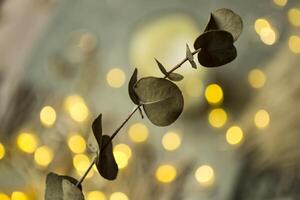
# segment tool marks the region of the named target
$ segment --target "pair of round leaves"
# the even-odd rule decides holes
[[[46,185],[45,200],[84,200],[84,194],[83,196],[81,185],[77,187],[76,185],[77,181],[75,178],[68,176],[63,176],[53,173],[49,173],[47,176],[46,181]]]
[[[237,54],[236,48],[233,44],[238,38],[241,33],[243,28],[243,24],[240,16],[235,13],[229,9],[223,8],[219,9],[212,13],[208,24],[205,29],[204,33],[197,38],[194,44],[194,49],[201,49],[198,55],[198,60],[200,64],[206,67],[216,67],[227,64],[236,58]]]
[[[161,126],[167,126],[173,123],[179,117],[182,112],[184,103],[183,97],[181,92],[177,85],[167,79],[154,77],[148,77],[142,78],[137,81],[137,70],[136,68],[130,80],[128,85],[129,95],[131,99],[136,105],[140,106],[142,105],[145,112],[148,118],[154,125]]]

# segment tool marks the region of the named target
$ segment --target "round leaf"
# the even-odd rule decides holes
[[[172,124],[179,117],[182,112],[184,103],[183,97],[181,92],[177,85],[168,80],[162,78],[150,77],[140,79],[135,86],[135,91],[141,103],[147,116],[152,123],[158,126],[166,126]]]
[[[198,54],[198,60],[200,64],[206,67],[217,67],[228,63],[235,59],[237,55],[236,49],[233,44],[233,38],[231,34],[229,32],[221,30],[213,30],[204,33],[197,38],[194,44],[195,49],[201,49],[199,53]]]
[[[243,27],[243,23],[241,17],[231,10],[229,9],[223,8],[217,10],[212,13],[211,14],[210,20],[205,30],[205,31],[214,30],[223,30],[227,31],[233,35],[234,41],[236,41],[240,35],[242,31]]]

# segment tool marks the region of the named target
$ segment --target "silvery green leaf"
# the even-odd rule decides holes
[[[136,84],[135,91],[139,98],[144,104],[143,105],[144,110],[147,116],[152,123],[158,126],[166,126],[172,124],[180,115],[183,109],[183,105],[184,103],[182,94],[180,90],[177,85],[168,80],[162,78],[150,77],[146,77],[139,80]]]
[[[168,73],[164,66],[156,59],[155,60],[160,70],[164,75],[168,76]]]
[[[70,180],[64,179],[62,182],[63,196],[63,200],[84,200],[84,197],[81,190],[69,181]]]
[[[174,73],[170,73],[168,76],[169,79],[173,81],[180,81],[185,77],[181,75],[182,74]]]
[[[186,56],[188,60],[192,67],[196,69],[197,67],[196,63],[195,63],[193,55],[187,43],[186,46]]]
[[[212,13],[211,14],[210,20],[205,30],[205,32],[211,30],[224,30],[232,34],[234,41],[236,41],[240,35],[242,31],[243,27],[243,23],[241,17],[231,10],[229,9],[223,8],[217,10]]]

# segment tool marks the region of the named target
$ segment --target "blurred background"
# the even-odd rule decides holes
[[[231,63],[219,68],[209,69],[199,66],[196,70],[185,64],[179,70],[186,78],[177,84],[182,90],[185,101],[184,111],[178,120],[169,127],[156,127],[136,114],[122,130],[114,141],[114,152],[120,171],[117,180],[112,182],[105,180],[93,169],[83,184],[85,199],[90,200],[135,200],[139,199],[178,200],[215,200],[219,199],[238,200],[250,199],[261,200],[272,199],[281,200],[300,199],[300,155],[299,151],[300,133],[300,109],[298,105],[300,98],[299,58],[300,50],[300,2],[296,0],[253,0],[249,1],[231,0],[163,0],[159,1],[137,0],[124,1],[120,0],[0,0],[0,196],[0,200],[43,200],[46,174],[51,171],[80,178],[91,162],[95,142],[91,132],[91,122],[99,113],[103,114],[104,133],[111,134],[132,109],[133,105],[128,95],[127,84],[135,66],[139,71],[139,76],[161,76],[153,58],[158,58],[169,70],[184,58],[186,42],[192,47],[194,40],[204,30],[212,11],[223,7],[232,9],[241,16],[244,22],[244,30],[236,44],[239,56]]]

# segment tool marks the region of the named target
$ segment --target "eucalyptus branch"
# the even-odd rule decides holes
[[[132,111],[128,116],[116,130],[115,130],[110,138],[110,139],[101,149],[99,153],[100,154],[115,137],[124,126],[134,114],[142,105],[143,104],[139,104],[134,107]],[[92,167],[96,162],[97,157],[96,156],[90,165],[82,176],[77,183],[76,186],[79,186],[84,180],[89,172],[92,168]],[[182,61],[174,66],[168,73],[169,74],[170,74],[179,68],[187,61],[188,61],[188,57],[186,56]],[[194,51],[193,50],[192,55],[194,55],[200,51],[200,49],[198,49]],[[164,76],[164,79],[168,78],[166,77],[168,76]]]
[[[95,164],[100,175],[107,180],[112,180],[116,179],[118,172],[118,167],[113,154],[113,148],[112,141],[138,109],[143,119],[143,112],[154,125],[161,126],[167,126],[175,122],[181,114],[183,110],[184,102],[182,92],[174,82],[181,81],[184,77],[180,74],[174,72],[186,62],[189,61],[192,67],[196,69],[197,65],[194,60],[194,55],[198,53],[197,59],[200,64],[205,67],[216,67],[224,65],[230,62],[236,58],[237,52],[234,43],[238,38],[242,30],[243,25],[240,16],[229,9],[223,8],[213,12],[204,32],[195,40],[194,45],[195,51],[192,52],[187,44],[186,49],[186,57],[176,65],[169,71],[157,60],[156,61],[160,70],[164,75],[162,78],[154,77],[150,77],[137,78],[137,69],[134,70],[128,85],[128,89],[129,95],[135,106],[131,112],[118,128],[113,132],[111,136],[107,135],[102,135],[102,113],[95,119],[92,125],[93,132],[98,144],[98,153],[82,176],[78,181],[70,176],[60,176],[51,172],[47,176],[47,181],[45,200],[74,200],[72,199],[85,200],[80,189],[82,183],[93,166]],[[58,197],[53,199],[53,193]],[[141,109],[143,105],[143,111]]]

